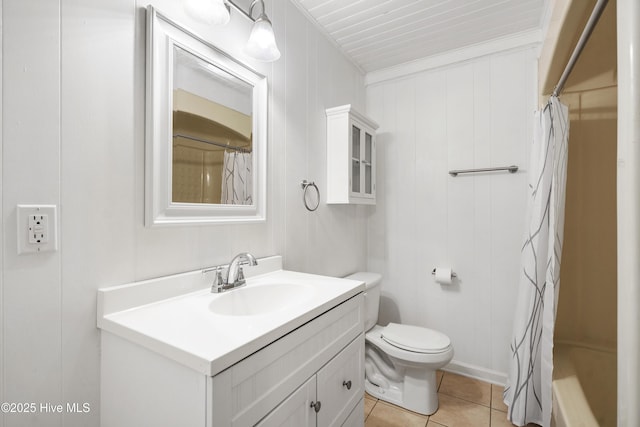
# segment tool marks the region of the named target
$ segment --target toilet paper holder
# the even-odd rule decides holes
[[[452,278],[456,278],[457,276],[457,275],[453,270],[451,274]],[[435,269],[434,267],[431,273],[433,275],[435,275],[436,271],[436,267]]]

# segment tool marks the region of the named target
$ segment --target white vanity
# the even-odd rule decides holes
[[[282,270],[281,256],[259,259],[259,265],[246,269],[247,285],[222,293],[210,293],[212,274],[198,271],[98,290],[98,327],[102,330],[101,391],[101,419],[103,427],[150,426],[362,426],[364,422],[363,395],[364,363],[364,284],[360,282]]]

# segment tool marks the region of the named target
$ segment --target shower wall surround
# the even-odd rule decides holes
[[[99,426],[99,334],[96,324],[96,289],[228,262],[233,254],[247,250],[258,256],[283,254],[286,268],[339,276],[366,268],[366,210],[351,206],[327,207],[324,203],[311,215],[301,203],[300,183],[303,178],[325,183],[325,107],[352,103],[364,111],[364,77],[288,0],[265,1],[283,55],[275,64],[247,63],[269,77],[270,99],[269,106],[268,217],[266,224],[250,225],[149,228],[143,226],[144,190],[144,162],[145,8],[149,3],[233,55],[245,60],[242,50],[250,31],[250,22],[234,13],[228,26],[213,29],[188,19],[178,0],[93,0],[7,0],[2,3],[3,82],[11,82],[2,88],[2,214],[3,228],[0,332],[0,402],[87,403],[91,411],[83,413],[0,414],[0,426],[34,425]],[[16,255],[15,206],[20,203],[56,204],[59,208],[60,251],[44,255]]]
[[[527,173],[534,111],[536,107],[536,52],[529,46],[371,85],[367,89],[367,113],[378,121],[378,203],[369,221],[368,268],[384,275],[380,322],[399,321],[429,327],[443,332],[451,338],[455,351],[451,368],[493,381],[504,381],[507,368],[520,256],[525,220]],[[511,165],[517,165],[521,168],[515,175],[503,172],[449,176],[448,170]],[[452,267],[458,277],[451,286],[440,286],[434,282],[431,269],[438,266]]]

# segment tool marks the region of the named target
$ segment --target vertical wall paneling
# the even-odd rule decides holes
[[[401,210],[402,206],[397,204],[391,184],[396,167],[386,160],[398,146],[395,83],[391,83],[368,89],[367,110],[371,117],[375,117],[376,121],[380,126],[377,131],[377,151],[376,155],[377,163],[377,203],[372,211],[368,224],[369,233],[368,246],[369,270],[379,272],[387,279],[382,283],[379,316],[379,324],[385,325],[391,322],[402,322],[399,300],[402,296],[397,292],[393,291],[394,282],[392,276],[400,273],[391,267],[393,262],[392,242],[386,244],[386,236],[396,236],[396,228],[398,224],[394,222],[393,210]]]
[[[131,0],[85,2],[78,0],[61,0],[61,79],[61,115],[62,143],[61,198],[63,209],[61,217],[61,233],[64,251],[62,259],[63,284],[62,303],[62,352],[63,402],[90,403],[91,412],[84,414],[63,413],[63,425],[68,426],[96,425],[100,420],[99,391],[100,345],[95,323],[88,321],[95,313],[95,293],[99,284],[122,283],[133,277],[135,207],[136,203],[134,179],[136,170],[134,128],[136,113],[134,109],[133,46],[135,23],[135,7]]]
[[[388,181],[387,190],[387,222],[385,226],[385,233],[395,236],[389,248],[388,258],[390,265],[390,271],[394,271],[393,280],[387,283],[393,287],[388,290],[393,293],[395,289],[402,290],[396,294],[400,297],[398,303],[400,307],[409,307],[409,310],[399,310],[403,322],[413,323],[418,308],[415,294],[417,290],[415,286],[401,288],[400,284],[413,282],[416,276],[418,255],[416,252],[403,250],[411,244],[417,230],[413,227],[408,227],[407,224],[415,224],[416,216],[420,213],[416,211],[416,161],[407,161],[415,158],[416,137],[415,128],[416,119],[414,79],[396,81],[395,88],[396,97],[405,101],[396,103],[395,117],[396,127],[394,140],[387,148],[388,169],[386,177]]]
[[[447,139],[446,76],[444,72],[438,71],[431,73],[425,73],[415,77],[416,107],[416,192],[416,230],[419,236],[416,240],[417,254],[416,272],[418,292],[416,298],[422,308],[418,313],[417,324],[429,325],[436,330],[444,330],[447,310],[447,299],[450,289],[435,285],[432,275],[422,273],[422,269],[427,269],[427,273],[434,267],[450,265],[448,250],[446,243],[448,217],[447,196],[448,167],[447,162],[447,145],[443,142]],[[424,183],[434,183],[427,187]]]
[[[326,127],[324,118],[325,114],[320,99],[321,77],[320,65],[322,61],[319,56],[319,35],[314,25],[308,24],[305,33],[307,51],[306,60],[306,75],[308,80],[306,96],[307,100],[305,139],[307,143],[306,169],[308,175],[305,179],[315,182],[323,190],[321,195],[326,192],[326,163],[322,160],[326,158]],[[318,242],[323,251],[327,248],[326,241],[323,237],[328,235],[322,231],[322,221],[331,208],[322,202],[316,212],[307,212],[305,207],[304,211],[309,220],[308,233],[309,240]],[[307,269],[322,268],[323,261],[313,253],[308,253],[306,261]],[[324,215],[318,215],[318,211],[324,212]]]
[[[398,320],[440,330],[449,335],[456,350],[452,368],[496,381],[503,380],[506,370],[525,211],[526,173],[535,99],[535,52],[530,48],[522,48],[371,85],[367,89],[367,112],[380,123],[379,138],[378,204],[369,221],[368,260],[369,268],[384,274],[380,323]],[[450,176],[447,170],[507,165],[518,164],[522,172],[515,174],[493,173]],[[430,272],[433,267],[452,267],[459,276],[450,287],[435,284]]]
[[[307,257],[309,249],[305,244],[308,240],[308,231],[309,217],[306,210],[301,204],[301,189],[299,183],[306,178],[308,145],[307,134],[307,99],[308,95],[307,86],[307,57],[310,53],[307,46],[306,20],[302,19],[300,12],[287,1],[284,11],[286,18],[283,61],[287,70],[300,70],[300,73],[286,73],[285,88],[285,134],[287,183],[285,184],[286,192],[286,201],[284,214],[286,218],[286,228],[285,257],[287,265],[296,265],[307,268]]]
[[[44,254],[17,255],[16,204],[52,204],[60,207],[60,45],[59,1],[32,1],[8,0],[3,2],[3,64],[3,81],[12,83],[3,87],[2,97],[3,127],[2,167],[3,263],[2,303],[3,327],[3,402],[61,402],[61,274],[60,270],[61,250]],[[61,425],[61,415],[37,412],[26,414],[4,414],[4,425]]]
[[[287,2],[274,2],[265,3],[270,10],[269,16],[272,22],[277,43],[283,56],[277,61],[273,62],[270,66],[268,77],[269,97],[269,127],[268,132],[269,136],[268,151],[269,164],[268,177],[270,184],[268,188],[267,203],[269,215],[267,219],[272,225],[270,239],[273,253],[279,253],[284,255],[284,251],[286,239],[286,217],[282,214],[285,204],[286,196],[283,190],[287,183],[287,171],[283,166],[287,160],[285,135],[286,121],[284,94],[285,96],[286,69],[285,65],[286,49],[286,18],[285,9]]]
[[[458,275],[458,280],[454,283],[455,289],[447,293],[450,337],[455,346],[456,360],[469,360],[476,349],[475,342],[477,331],[475,324],[478,318],[480,309],[475,298],[478,284],[474,275],[473,241],[474,231],[474,190],[477,177],[474,173],[453,178],[449,176],[447,182],[447,239],[443,246],[447,248],[449,265]],[[475,111],[474,94],[474,63],[468,63],[448,71],[446,79],[447,144],[448,152],[447,164],[449,169],[462,169],[474,167],[474,151],[476,147],[474,139],[474,115]],[[473,318],[473,322],[463,320]]]
[[[470,289],[476,312],[476,318],[473,343],[479,366],[492,366],[491,352],[493,348],[486,343],[491,343],[491,322],[493,307],[493,299],[491,293],[484,290],[492,288],[491,275],[491,256],[488,250],[492,243],[491,226],[492,212],[489,200],[493,199],[492,184],[495,179],[514,178],[507,176],[488,176],[475,175],[473,190],[473,235],[470,243],[473,253],[473,262],[470,273]],[[491,79],[492,71],[492,62],[488,57],[477,61],[474,65],[473,79],[474,83],[473,101],[474,105],[474,167],[484,167],[494,164],[492,142],[494,138],[491,127],[491,122],[494,116],[493,102],[504,102],[500,97],[495,96],[494,83]],[[527,142],[523,140],[519,145],[524,146]]]
[[[491,124],[491,148],[493,164],[517,164],[522,168],[518,174],[496,175],[492,178],[492,192],[491,205],[492,219],[490,228],[492,237],[491,256],[491,271],[492,277],[491,298],[492,334],[491,343],[493,363],[501,371],[507,365],[509,358],[509,351],[504,349],[504,343],[511,339],[514,303],[517,296],[517,288],[513,281],[518,279],[520,264],[520,253],[525,223],[527,172],[529,165],[529,153],[533,132],[533,114],[537,106],[535,94],[536,76],[535,58],[533,50],[525,50],[509,55],[498,55],[492,59],[491,72],[491,82],[493,101]]]
[[[377,191],[377,204],[370,207],[367,230],[369,242],[379,242],[383,241],[385,233],[384,227],[386,218],[384,214],[386,203],[385,191]],[[385,112],[386,101],[385,92],[388,88],[388,85],[375,85],[367,88],[367,99],[366,108],[367,114],[371,117],[386,117],[390,118]],[[367,268],[372,271],[376,271],[385,274],[385,247],[381,245],[368,244],[367,255]],[[377,131],[376,152],[377,158],[387,158],[387,149],[391,135],[382,125]],[[377,162],[377,189],[380,190],[386,181],[386,174],[385,161]],[[376,102],[369,102],[372,98]]]
[[[2,227],[0,234],[0,348],[5,348],[4,339],[4,262],[5,231],[4,210],[3,185],[3,174],[0,170],[0,212],[2,212],[0,219],[0,227]],[[3,99],[3,70],[2,66],[4,58],[2,53],[3,49],[0,49],[0,99]],[[4,363],[4,352],[0,350],[0,378],[5,378]],[[0,165],[3,165],[3,145],[4,137],[3,132],[0,131]],[[3,101],[0,105],[0,129],[4,129],[3,124],[4,117],[3,112]],[[4,381],[0,386],[0,402],[5,402]],[[3,5],[0,1],[0,22],[2,22],[3,16]],[[0,427],[4,427],[4,415],[0,413]],[[3,46],[3,38],[2,31],[0,31],[0,46]]]

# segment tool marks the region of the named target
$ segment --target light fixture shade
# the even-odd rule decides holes
[[[271,23],[265,15],[263,14],[256,20],[253,26],[247,43],[244,50],[251,57],[258,60],[268,62],[274,61],[280,58],[281,54],[276,44],[275,37]]]
[[[226,25],[230,19],[229,9],[223,0],[184,0],[184,7],[187,13],[193,18],[199,21],[212,25]]]

